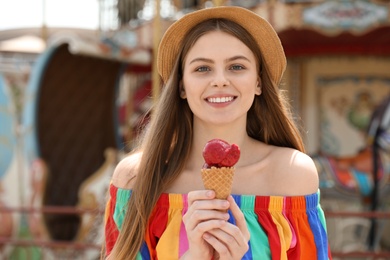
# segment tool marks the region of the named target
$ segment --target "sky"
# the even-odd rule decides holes
[[[91,29],[97,29],[99,25],[99,10],[98,6],[99,0],[0,0],[0,30],[15,29],[29,27],[40,27],[45,20],[48,27],[73,27]],[[44,4],[46,7],[46,15],[43,17]]]

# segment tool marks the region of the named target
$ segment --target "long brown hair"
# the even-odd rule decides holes
[[[252,50],[258,60],[258,72],[262,85],[262,95],[256,96],[252,106],[248,112],[247,131],[249,136],[265,143],[280,146],[293,148],[303,151],[303,144],[299,133],[292,120],[279,89],[269,78],[266,66],[262,66],[263,62],[260,51],[255,41],[247,31],[235,23],[225,19],[212,19],[199,24],[188,33],[182,45],[181,54],[177,59],[170,78],[164,87],[158,102],[152,114],[152,118],[138,151],[142,152],[142,157],[137,168],[138,177],[134,186],[123,225],[113,251],[114,259],[135,259],[143,242],[148,222],[157,201],[160,196],[179,175],[183,169],[191,148],[193,132],[193,115],[186,100],[180,98],[179,91],[179,85],[183,69],[184,60],[189,50],[201,36],[211,31],[219,30],[230,34],[238,38]]]

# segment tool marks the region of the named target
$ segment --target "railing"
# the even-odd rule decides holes
[[[30,239],[2,237],[0,237],[0,245],[9,245],[23,247],[30,247],[32,246],[44,248],[56,248],[80,250],[96,250],[100,251],[102,249],[102,245],[99,245],[85,242],[65,241],[46,240],[40,239]],[[85,209],[69,206],[46,206],[41,208],[25,207],[0,207],[0,213],[8,213],[31,214],[37,213],[44,214],[50,214],[73,215],[92,214],[96,215],[103,216],[104,211],[96,209]]]
[[[69,241],[51,241],[36,239],[20,239],[16,238],[0,237],[0,245],[4,245],[6,244],[15,246],[26,247],[35,246],[45,248],[65,248],[77,250],[101,250],[101,245],[98,245],[89,243]],[[104,212],[102,210],[94,209],[85,209],[68,206],[59,207],[55,206],[46,206],[41,208],[23,207],[0,207],[0,212],[9,213],[20,213],[31,214],[35,213],[71,215],[80,214],[78,215],[87,214],[97,214],[102,216]],[[344,212],[326,211],[325,215],[327,219],[334,218],[343,218],[358,217],[372,219],[390,219],[390,212]],[[344,252],[332,251],[333,258],[345,258],[350,257],[377,259],[390,259],[390,251],[386,252],[364,251]]]
[[[346,212],[325,211],[325,215],[327,219],[334,218],[349,218],[356,217],[372,219],[390,219],[390,212],[372,212],[368,211],[364,212]],[[361,251],[345,252],[333,251],[332,249],[332,257],[335,258],[352,258],[350,257],[362,258],[364,257],[365,259],[369,258],[370,260],[377,259],[390,259],[390,251]]]
[[[69,215],[82,214],[102,214],[105,212],[104,211],[96,209],[86,209],[70,206],[46,206],[44,207],[39,208],[31,207],[0,207],[0,212],[11,213],[40,213]]]
[[[86,249],[101,250],[103,246],[94,244],[78,242],[53,241],[51,241],[36,239],[32,240],[28,239],[13,239],[4,237],[0,237],[0,245],[8,244],[9,245],[24,247],[30,247],[32,246],[46,248],[66,248],[78,250],[84,250]]]

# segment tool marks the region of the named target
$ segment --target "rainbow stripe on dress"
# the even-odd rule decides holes
[[[262,259],[285,260],[312,259],[325,260],[331,259],[330,251],[327,238],[325,217],[320,205],[320,192],[309,195],[288,197],[274,196],[232,195],[243,213],[250,233],[249,249],[242,259]],[[158,201],[148,224],[144,242],[137,256],[137,260],[156,259],[168,260],[173,259],[179,259],[188,249],[187,235],[182,219],[187,209],[187,194],[171,194],[163,193]],[[111,184],[109,188],[110,197],[107,203],[105,218],[106,254],[110,253],[118,236],[123,223],[128,201],[131,195],[131,190],[121,189]],[[229,222],[235,223],[234,218],[230,212]]]

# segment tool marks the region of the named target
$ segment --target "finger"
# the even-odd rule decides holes
[[[234,217],[236,226],[238,227],[244,236],[247,241],[249,241],[250,237],[250,234],[248,229],[247,226],[244,214],[243,213],[236,203],[233,197],[229,195],[228,199],[227,199],[230,205],[230,209]]]
[[[188,205],[187,216],[191,216],[195,211],[200,210],[216,210],[225,211],[230,207],[230,203],[228,201],[224,200],[214,199],[215,195],[215,192],[211,190],[200,190],[198,191],[193,191],[188,194],[187,201]]]
[[[187,198],[188,202],[188,206],[193,205],[191,204],[195,201],[201,200],[214,199],[215,197],[215,192],[212,190],[195,190],[197,191],[192,191],[188,193]]]
[[[229,247],[238,247],[239,245],[238,240],[241,240],[242,238],[243,237],[239,238],[233,236],[228,233],[229,231],[226,232],[224,228],[222,227],[219,229],[213,229],[207,232],[210,234],[221,242]]]
[[[218,250],[222,250],[219,254],[226,254],[224,248],[226,247],[232,256],[242,256],[248,251],[249,247],[248,242],[237,226],[227,222],[219,229],[214,229],[207,232],[210,234],[221,243],[225,246],[224,247],[222,247],[214,241],[212,244],[219,247],[214,249]]]
[[[226,222],[230,217],[228,213],[224,210],[218,210],[223,208],[227,209],[229,204],[227,201],[223,202],[216,200],[209,200],[205,201],[195,201],[191,207],[186,212],[183,217],[183,221],[186,227],[186,231],[190,231],[194,229],[202,222],[209,220],[222,220]],[[221,205],[222,202],[222,207]]]
[[[209,233],[205,233],[203,236],[203,238],[206,242],[210,244],[218,254],[219,255],[219,259],[230,258],[231,258],[231,252],[228,247],[217,238],[211,234]]]
[[[197,200],[192,202],[191,205],[188,206],[188,210],[223,210],[228,211],[226,210],[230,207],[230,203],[226,200],[214,199],[209,199],[207,200]]]
[[[209,220],[200,223],[190,232],[191,234],[197,237],[201,237],[206,233],[210,232],[210,231],[215,229],[219,229],[227,222],[223,220]]]
[[[202,222],[209,220],[220,220],[227,221],[230,217],[228,213],[223,211],[215,210],[205,210],[201,209],[203,210],[195,210],[191,212],[187,211],[183,218],[187,223],[187,226],[191,229],[195,228],[195,226]]]
[[[225,222],[224,226],[223,224],[220,229],[215,229],[208,232],[225,244],[229,246],[236,246],[240,247],[245,246],[246,243],[247,245],[247,241],[242,233],[238,227],[230,223]]]

